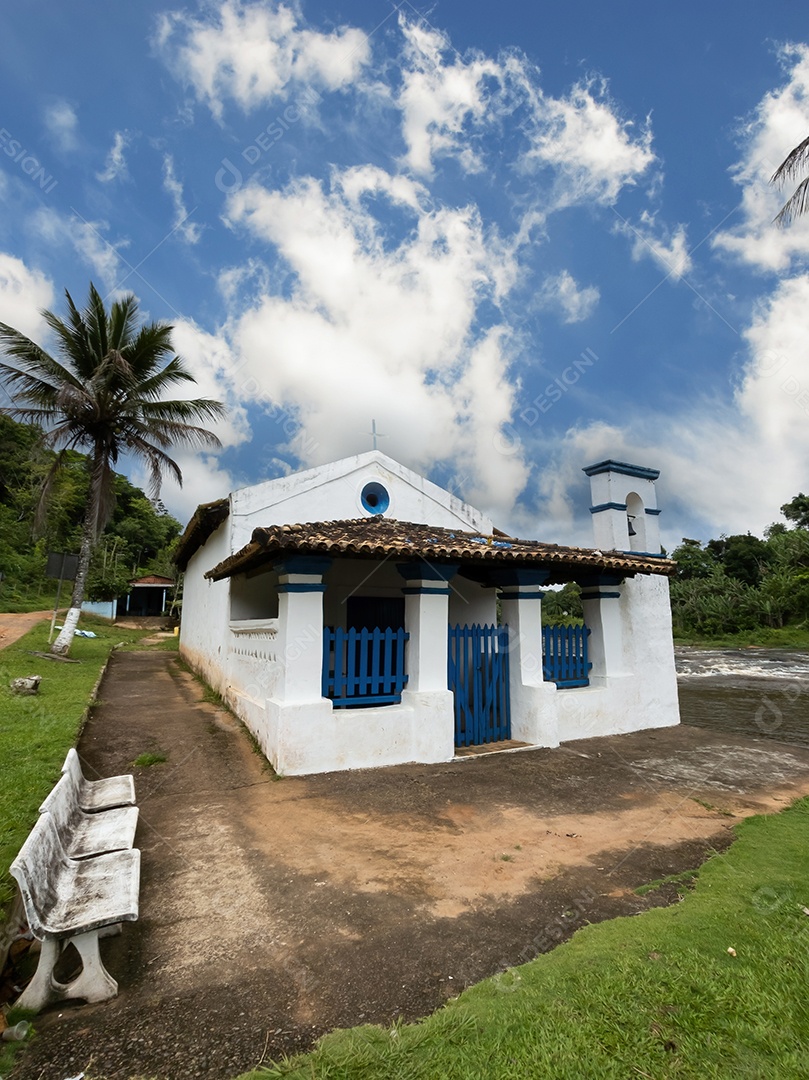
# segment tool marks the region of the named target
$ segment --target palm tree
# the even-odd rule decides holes
[[[771,178],[771,182],[779,186],[788,180],[793,180],[799,175],[807,171],[809,164],[809,136],[789,153]],[[775,223],[781,226],[788,226],[796,217],[804,215],[809,207],[809,176],[805,176],[788,200],[781,209],[775,219]]]
[[[40,444],[58,452],[40,497],[40,519],[49,491],[69,449],[86,452],[90,483],[77,570],[70,608],[63,628],[50,650],[60,656],[68,652],[78,622],[92,550],[114,507],[114,467],[123,453],[141,460],[149,468],[151,495],[157,497],[164,472],[183,483],[180,468],[165,451],[175,444],[215,447],[222,445],[211,431],[192,423],[216,420],[226,412],[222,404],[211,399],[163,400],[164,392],[178,384],[196,381],[171,347],[172,326],[154,323],[138,326],[138,301],[132,293],[113,303],[109,311],[91,282],[86,309],[79,311],[66,289],[67,315],[65,322],[50,311],[41,312],[55,338],[55,357],[14,328],[0,322],[0,347],[9,362],[0,361],[0,377],[4,377],[13,405],[0,411],[41,428]]]

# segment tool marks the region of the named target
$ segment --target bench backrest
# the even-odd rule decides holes
[[[71,779],[77,793],[80,793],[87,783],[82,771],[79,757],[75,748],[70,748],[61,771]]]
[[[64,773],[39,808],[41,814],[48,813],[53,817],[59,835],[65,851],[70,846],[66,839],[74,833],[82,818],[82,811],[79,805],[78,792],[71,776]]]
[[[82,811],[96,812],[123,806],[135,806],[135,795],[133,777],[129,774],[92,780],[85,779],[76,749],[71,748],[68,753],[61,771],[70,777],[76,792],[76,801]]]
[[[24,904],[29,928],[36,937],[42,938],[49,914],[58,898],[54,883],[60,880],[59,867],[68,866],[70,862],[61,843],[55,823],[50,813],[42,813],[11,866],[10,871],[19,885]]]

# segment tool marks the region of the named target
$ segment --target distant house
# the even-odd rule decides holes
[[[158,575],[147,575],[129,583],[129,591],[118,599],[109,601],[85,601],[82,605],[82,610],[90,612],[112,620],[124,617],[157,617],[168,613],[170,602],[170,594],[175,585],[175,579]]]
[[[170,594],[175,585],[175,579],[158,575],[147,575],[131,582],[129,592],[117,600],[116,617],[131,616],[147,617],[167,614],[170,606]]]
[[[445,762],[467,746],[557,746],[560,741],[677,724],[679,719],[667,579],[675,565],[660,553],[654,470],[612,460],[589,466],[595,547],[577,548],[513,538],[497,530],[486,515],[376,450],[246,488],[198,508],[180,540],[176,559],[185,576],[180,652],[220,693],[253,732],[267,757],[280,773],[299,774],[410,762]],[[570,581],[581,584],[585,627],[541,627],[543,590]]]

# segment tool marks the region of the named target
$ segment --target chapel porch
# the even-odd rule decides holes
[[[488,537],[378,518],[257,529],[250,544],[208,572],[211,579],[232,581],[226,698],[251,729],[275,768],[289,774],[417,761],[450,761],[458,747],[513,739],[534,746],[558,746],[559,740],[653,725],[635,636],[638,619],[665,621],[669,559],[559,547],[501,536]],[[586,628],[541,628],[543,588],[570,580],[581,584]],[[669,695],[659,724],[677,723],[676,688]]]

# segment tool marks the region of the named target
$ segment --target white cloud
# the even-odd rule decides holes
[[[161,499],[169,512],[185,526],[199,505],[221,497],[241,485],[221,464],[215,455],[180,450],[170,454],[180,467],[183,480],[182,487],[169,475],[164,478],[161,489]],[[150,477],[140,464],[132,462],[130,475],[134,484],[144,490],[149,490]]]
[[[297,3],[252,3],[239,0],[225,0],[208,18],[176,12],[164,14],[159,19],[155,43],[165,62],[175,75],[191,85],[198,100],[207,104],[216,119],[221,119],[227,102],[234,101],[245,113],[286,96],[295,84],[310,84],[332,91],[345,88],[356,81],[369,57],[370,51],[367,35],[355,28],[341,27],[326,35],[306,28]]]
[[[120,240],[113,244],[103,235],[110,228],[106,221],[86,221],[74,214],[65,215],[47,206],[37,211],[31,218],[31,229],[34,234],[49,244],[70,244],[90,267],[94,275],[108,288],[114,286],[122,276],[126,265],[118,251],[128,246],[128,240]]]
[[[177,354],[182,357],[196,382],[177,385],[172,392],[175,397],[187,399],[202,397],[222,401],[228,408],[228,416],[208,426],[226,448],[238,446],[250,438],[250,429],[245,410],[237,399],[236,384],[238,363],[223,332],[212,334],[204,330],[191,320],[180,319],[172,323],[172,344]]]
[[[175,212],[172,224],[173,232],[188,244],[197,244],[202,234],[202,229],[200,225],[189,220],[190,215],[184,203],[183,187],[175,174],[173,157],[169,154],[165,154],[163,162],[163,188],[171,197]]]
[[[127,131],[116,131],[114,137],[113,144],[106,157],[104,170],[96,174],[96,178],[103,183],[107,183],[117,179],[129,179],[128,170],[124,152],[130,144],[131,136]]]
[[[78,119],[74,108],[66,100],[59,100],[46,108],[44,118],[46,126],[58,149],[63,152],[69,152],[75,150],[78,145],[77,131],[78,127]]]
[[[54,290],[52,283],[41,271],[29,268],[22,260],[5,253],[0,253],[0,320],[40,343],[44,342],[47,329],[39,310],[53,308]]]
[[[568,325],[588,319],[595,309],[600,298],[599,288],[592,286],[580,287],[569,271],[563,270],[558,274],[547,278],[540,291],[540,301],[543,306],[558,308],[562,314],[562,321]]]
[[[498,302],[504,281],[513,280],[517,269],[501,265],[509,258],[487,237],[475,209],[431,209],[418,206],[418,186],[388,182],[376,172],[334,174],[330,192],[309,177],[275,193],[253,185],[230,198],[229,221],[273,245],[295,276],[291,295],[267,294],[249,310],[233,318],[233,340],[245,363],[240,389],[279,421],[278,440],[291,434],[290,419],[301,428],[289,446],[308,465],[355,453],[373,417],[388,434],[384,450],[417,469],[426,470],[440,462],[464,463],[466,496],[501,511],[515,499],[526,482],[527,469],[519,453],[494,454],[513,407],[517,387],[508,379],[509,335],[504,325],[478,331],[475,320],[481,301]],[[389,196],[413,218],[405,239],[391,246],[377,220],[356,196],[370,187]]]
[[[448,39],[435,29],[409,21],[400,15],[400,27],[405,40],[403,63],[403,83],[396,102],[403,115],[403,135],[408,148],[404,161],[414,172],[427,176],[431,175],[435,158],[451,154],[457,157],[466,172],[482,170],[482,159],[471,143],[470,130],[492,119],[488,114],[491,105],[486,80],[500,80],[501,66],[494,61],[476,53],[468,62],[458,57],[449,64],[444,58],[450,47]]]
[[[577,83],[566,96],[555,98],[547,96],[530,82],[528,72],[525,68],[521,75],[523,86],[533,105],[529,134],[531,146],[523,156],[523,167],[529,170],[550,165],[558,175],[555,203],[556,209],[582,202],[612,205],[624,186],[635,184],[655,160],[651,147],[651,132],[648,125],[636,133],[632,122],[622,119],[607,95],[605,84],[591,81]]]
[[[238,399],[238,363],[223,331],[208,333],[191,320],[179,319],[172,324],[172,345],[195,379],[194,383],[177,384],[172,390],[170,397],[179,399],[212,398],[226,405],[228,412],[224,418],[203,424],[219,438],[224,450],[239,446],[250,439],[251,431],[246,412]],[[168,509],[184,524],[199,504],[221,496],[238,486],[230,472],[222,466],[218,452],[194,450],[180,446],[168,452],[180,467],[183,477],[182,488],[169,477],[165,478],[161,496]],[[133,463],[133,482],[144,488],[148,488],[149,478],[141,465]]]
[[[637,224],[623,219],[615,225],[615,231],[625,235],[632,241],[631,252],[634,261],[639,261],[645,258],[651,258],[667,276],[676,281],[692,269],[693,263],[688,248],[686,225],[678,224],[673,229],[659,221],[656,212],[643,211]]]
[[[713,245],[760,269],[775,272],[788,270],[794,259],[805,258],[809,251],[809,217],[799,218],[788,228],[778,228],[772,221],[796,184],[780,192],[769,182],[775,170],[794,147],[805,138],[809,127],[809,45],[789,45],[780,50],[779,57],[787,75],[785,83],[777,89],[766,94],[741,132],[744,143],[742,156],[733,169],[733,179],[743,192],[739,210],[742,221],[714,236]]]
[[[662,469],[660,488],[664,542],[671,548],[685,535],[707,539],[721,532],[730,534],[751,531],[760,535],[768,524],[779,519],[779,507],[806,487],[806,463],[809,459],[809,346],[806,333],[806,312],[809,307],[809,273],[781,282],[771,297],[759,305],[744,336],[750,353],[734,391],[725,399],[698,397],[682,412],[648,410],[634,413],[631,426],[624,428],[596,422],[568,430],[537,479],[546,527],[561,528],[564,539],[587,544],[591,526],[585,515],[575,516],[569,494],[582,486],[579,471],[583,465],[609,456]]]

